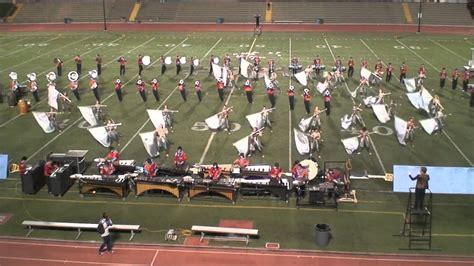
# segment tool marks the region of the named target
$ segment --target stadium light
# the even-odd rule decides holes
[[[104,31],[107,31],[106,15],[105,6],[105,0],[102,0],[103,12],[103,19],[104,27]]]

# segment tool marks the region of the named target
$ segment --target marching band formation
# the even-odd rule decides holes
[[[263,155],[263,146],[260,139],[266,128],[272,132],[273,121],[270,117],[275,108],[278,96],[281,92],[277,71],[282,69],[282,74],[292,77],[303,86],[302,101],[308,117],[303,117],[294,131],[295,144],[300,154],[320,157],[322,146],[321,114],[325,113],[328,118],[331,113],[331,102],[335,91],[349,79],[354,79],[355,62],[352,56],[347,60],[347,68],[339,55],[328,72],[319,55],[314,58],[313,63],[304,68],[297,56],[292,58],[287,72],[282,68],[277,68],[275,60],[269,59],[267,67],[263,67],[262,60],[259,56],[240,55],[236,56],[239,69],[237,73],[233,71],[231,55],[224,54],[221,66],[219,57],[211,55],[209,62],[209,75],[215,78],[218,99],[224,103],[225,90],[229,88],[234,89],[237,74],[245,80],[242,89],[249,104],[253,104],[253,90],[258,81],[262,79],[269,103],[269,108],[263,106],[262,111],[245,116],[251,127],[251,133],[233,144],[239,153],[246,158],[258,151]],[[382,124],[394,119],[395,127],[400,144],[405,145],[407,141],[413,146],[417,123],[413,117],[406,121],[396,116],[394,99],[386,100],[391,93],[385,91],[382,80],[385,73],[385,83],[390,83],[394,72],[394,67],[391,62],[386,65],[380,59],[375,63],[373,71],[369,71],[367,59],[362,61],[359,84],[354,91],[349,91],[350,97],[354,104],[350,113],[341,118],[341,129],[359,133],[356,137],[341,140],[348,154],[367,149],[370,156],[370,133],[361,116],[362,104],[371,109]],[[417,77],[407,79],[408,67],[406,63],[401,62],[399,82],[407,88],[407,96],[414,107],[425,110],[430,117],[419,122],[425,131],[429,134],[442,131],[446,117],[444,108],[436,94],[433,98],[424,85],[424,81],[427,77],[427,70],[423,64],[419,67]],[[89,125],[87,129],[98,142],[105,147],[120,146],[118,128],[121,124],[108,119],[100,98],[99,78],[102,73],[102,57],[98,54],[95,60],[97,68],[88,72],[89,77],[88,86],[97,101],[95,105],[77,107]],[[32,113],[44,132],[49,133],[63,129],[57,120],[57,115],[66,112],[71,112],[70,99],[67,92],[61,93],[56,88],[56,79],[62,76],[63,61],[59,56],[53,60],[57,71],[46,74],[49,111]],[[157,157],[162,150],[169,156],[169,135],[172,131],[173,119],[171,114],[179,110],[169,110],[166,105],[162,110],[147,110],[150,119],[155,127],[155,131],[139,133],[150,157]],[[151,58],[147,56],[137,55],[138,77],[135,86],[143,102],[147,102],[147,84],[150,88],[155,101],[160,102],[160,84],[157,78],[145,82],[141,76],[145,67],[151,65]],[[234,107],[225,103],[220,112],[206,119],[205,122],[209,129],[216,131],[226,131],[231,135],[230,118]],[[76,70],[68,73],[69,89],[78,103],[82,100],[78,81],[82,73],[82,60],[80,55],[75,55]],[[16,105],[26,92],[19,84],[17,73],[11,72],[9,76],[11,80],[9,98],[10,105]],[[456,90],[458,78],[461,77],[463,90],[467,92],[470,73],[467,69],[462,74],[456,68],[452,74],[452,89]],[[28,89],[37,104],[40,100],[36,73],[27,74]],[[119,102],[123,101],[123,81],[119,78],[114,81],[114,89]],[[295,110],[295,87],[290,84],[287,93],[290,110]],[[194,88],[198,102],[203,102],[203,88],[200,80],[194,80]],[[182,68],[187,62],[186,57],[177,55],[175,59],[176,75],[180,75]],[[177,87],[184,102],[188,101],[185,79],[179,79]],[[168,65],[173,63],[171,56],[160,56],[161,75],[165,74]],[[117,60],[119,67],[118,77],[125,76],[127,61],[122,55]],[[317,96],[313,91],[321,93],[325,109],[316,106],[312,109],[311,103],[313,98]],[[199,65],[199,59],[190,58],[188,77],[195,73]],[[447,72],[444,67],[439,74],[441,90],[445,87]],[[360,98],[360,104],[355,103]]]

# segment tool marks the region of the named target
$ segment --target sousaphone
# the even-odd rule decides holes
[[[199,59],[195,59],[193,60],[193,64],[196,68],[198,66],[200,62],[199,63]]]
[[[96,70],[92,70],[88,72],[90,76],[92,79],[96,79],[98,76],[98,74]]]
[[[50,82],[54,82],[56,79],[56,73],[54,72],[49,72],[46,76],[47,80]]]
[[[179,60],[181,64],[184,64],[182,65],[186,64],[186,57],[181,57]]]
[[[28,76],[27,77],[29,81],[35,81],[36,79],[36,73],[30,73],[26,75]]]
[[[11,78],[9,79],[16,80],[17,80],[18,76],[16,72],[10,72],[9,77]]]
[[[150,65],[151,61],[151,57],[146,55],[147,56],[143,56],[142,59],[143,64],[146,66]]]
[[[215,64],[219,64],[219,60],[220,61],[218,57],[214,57],[213,59],[213,63]]]
[[[170,56],[169,56],[165,58],[164,62],[167,66],[168,65],[172,64],[172,60]]]
[[[69,80],[74,82],[78,80],[79,76],[77,72],[75,71],[70,71],[68,74],[68,78]]]

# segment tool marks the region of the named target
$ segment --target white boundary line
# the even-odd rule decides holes
[[[453,51],[447,47],[436,41],[431,39],[428,39],[432,42],[442,48],[454,55],[461,59],[462,60],[467,61],[470,59],[465,58]]]
[[[32,61],[36,59],[40,58],[46,55],[48,55],[59,50],[61,50],[69,46],[73,45],[91,38],[95,36],[89,36],[87,37],[72,43],[70,43],[59,48],[43,54],[37,56],[25,61],[23,61],[20,63],[5,69],[4,68],[4,72],[7,72],[12,69],[16,68],[16,67]]]
[[[474,165],[470,160],[462,151],[456,144],[452,139],[446,132],[446,130],[443,130],[442,132],[448,139],[451,143],[457,150],[461,155],[470,165],[470,166],[474,166]],[[406,45],[402,42],[397,39],[396,41],[400,43],[401,44],[412,53],[429,65],[434,69],[439,72],[440,70],[413,50],[411,49]],[[450,78],[447,79],[451,80]]]
[[[10,42],[1,44],[0,43],[0,47],[6,46],[12,44],[16,42],[25,40],[33,37],[25,37],[25,38],[14,40]]]
[[[288,134],[289,140],[289,152],[288,165],[288,169],[291,169],[292,163],[292,111],[289,107],[289,117],[288,115],[289,121],[289,130]],[[292,41],[290,37],[289,39],[289,64],[291,63],[292,47]],[[289,82],[289,86],[291,86],[292,82],[291,77],[290,75]]]
[[[93,262],[79,261],[64,259],[49,259],[35,258],[27,257],[29,258],[18,257],[4,256],[0,256],[0,259],[23,261],[34,261],[41,262],[58,263],[62,263],[66,265],[72,263],[76,264],[97,265],[125,265],[123,266],[130,265],[143,265],[141,264],[126,264],[118,263],[98,262]]]
[[[214,138],[217,133],[218,132],[212,132],[209,138],[205,148],[201,156],[198,164],[202,164],[209,150]],[[254,37],[254,39],[252,45],[251,45],[246,57],[247,59],[250,54],[254,46],[257,39],[257,37]],[[229,102],[234,90],[234,87],[233,87],[230,92],[226,100],[225,105],[229,104],[227,103]]]
[[[144,123],[134,134],[130,139],[122,148],[120,152],[123,152],[131,143],[134,139],[147,124],[150,120],[150,118],[148,118]],[[176,86],[169,94],[164,100],[158,107],[157,109],[160,109],[168,100],[178,88],[178,86]],[[202,58],[200,61],[204,58],[219,44],[222,39],[221,37],[210,49]],[[184,80],[188,78],[189,77],[189,73],[184,79]],[[180,43],[180,44],[187,40],[189,38],[187,38]],[[173,50],[173,49],[165,53],[167,54]],[[179,46],[179,44],[176,46],[175,47]]]
[[[374,143],[372,139],[369,134],[369,139],[372,147],[380,165],[385,175],[386,171],[380,156]],[[334,60],[336,59],[333,52],[332,51],[331,47],[328,42],[326,38],[324,38],[324,40]],[[350,94],[350,90],[345,80],[344,79],[344,84],[348,93]],[[361,116],[361,120],[364,125],[366,124]],[[349,96],[353,102],[354,102],[354,99],[350,96]]]
[[[153,266],[158,255],[159,251],[159,249],[156,249],[155,255],[154,256],[150,264],[152,266]]]
[[[68,130],[83,119],[82,115],[70,125],[61,132],[57,134],[54,138],[49,141],[44,145],[34,152],[33,154],[28,157],[27,162],[50,144],[53,142]],[[113,92],[107,96],[101,103],[105,102],[116,93],[114,92]],[[135,47],[127,52],[128,53],[133,51],[143,46],[146,43],[142,43],[141,45]],[[125,83],[124,82],[124,86],[133,80],[139,75],[135,74],[134,76]],[[159,59],[151,63],[150,66],[151,66],[156,63]],[[185,42],[188,38],[186,38],[186,39],[181,42]],[[112,61],[108,62],[112,64]],[[172,48],[173,50],[176,46]]]
[[[0,128],[1,128],[7,125],[11,122],[15,120],[19,117],[23,115],[22,114],[18,114],[13,117],[1,124],[0,123]],[[81,55],[85,55],[102,47],[104,46],[99,46],[84,53]],[[47,96],[46,98],[44,98],[34,105],[36,106],[41,103],[47,100]],[[116,39],[109,43],[113,43],[118,41],[124,37],[125,36],[123,36]],[[109,63],[104,64],[104,67],[110,64],[111,63],[117,61],[114,59],[108,62]],[[51,68],[38,74],[36,75],[39,76],[54,68]],[[85,74],[77,81],[81,80],[88,76]],[[153,38],[142,44],[142,45],[156,38],[155,36],[154,38]],[[68,62],[74,60],[72,59],[69,60],[65,62]],[[26,83],[26,81],[25,81],[20,84],[22,84]],[[138,48],[137,46],[135,49]]]
[[[245,252],[241,251],[211,250],[205,250],[204,248],[192,249],[183,247],[182,249],[174,248],[156,248],[152,247],[148,248],[144,247],[120,247],[122,246],[113,248],[116,250],[139,251],[158,251],[161,253],[167,252],[186,253],[222,254],[227,255],[236,255],[265,256],[305,258],[336,259],[350,260],[373,261],[413,262],[430,262],[451,263],[468,264],[472,265],[474,259],[470,257],[463,257],[459,258],[467,260],[453,260],[449,258],[437,257],[425,257],[425,255],[414,254],[409,256],[416,257],[407,259],[399,258],[408,255],[406,254],[391,254],[383,253],[359,254],[355,253],[327,255],[322,253],[311,255],[302,254],[297,251],[285,250],[285,252],[294,254],[283,254],[274,252],[262,251],[263,253],[258,253],[254,251]],[[49,243],[31,243],[12,241],[0,241],[0,243],[7,244],[11,244],[37,246],[60,247],[64,248],[75,249],[81,248],[88,249],[98,249],[94,246],[78,245],[72,246]],[[8,257],[14,259],[25,259],[20,257]],[[381,259],[374,256],[382,257]],[[40,260],[48,260],[46,259],[37,259]]]
[[[6,55],[1,55],[0,58],[6,57],[17,53],[30,48],[33,48],[33,46],[29,46],[25,47],[21,49],[12,51],[12,52],[4,54]],[[61,37],[60,35],[59,35],[54,38],[41,42],[39,43],[47,43],[57,39]]]

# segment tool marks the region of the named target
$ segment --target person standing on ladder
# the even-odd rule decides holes
[[[425,190],[429,188],[428,182],[430,178],[428,174],[427,173],[427,169],[426,167],[422,167],[420,168],[420,172],[418,175],[414,177],[409,173],[409,178],[414,181],[414,180],[418,181],[416,182],[415,195],[415,200],[414,209],[419,210],[423,210],[424,206],[423,206],[425,194]]]

